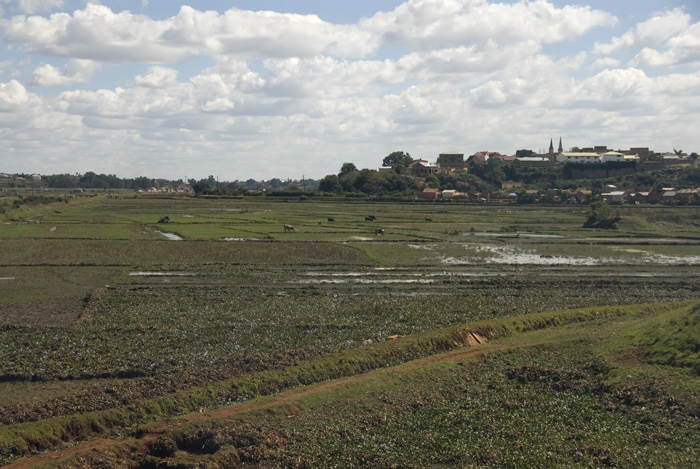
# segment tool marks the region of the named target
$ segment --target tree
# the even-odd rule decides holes
[[[338,175],[339,177],[357,170],[357,168],[354,164],[349,162],[345,162],[342,166]]]
[[[209,192],[211,188],[204,180],[202,180],[192,185],[192,188],[196,195],[197,194],[205,194]]]
[[[536,154],[533,150],[523,149],[519,150],[517,150],[515,154],[516,158],[531,157],[535,156]]]
[[[402,167],[406,168],[412,160],[412,158],[409,153],[406,153],[402,151],[395,151],[388,155],[383,159],[382,166],[395,168]]]
[[[319,190],[326,192],[342,192],[342,187],[340,183],[339,179],[337,175],[332,174],[328,175],[321,180],[319,184]]]
[[[598,201],[591,204],[590,207],[591,209],[587,220],[582,227],[587,228],[615,229],[617,224],[621,219],[618,214],[613,214],[611,208],[603,202]]]

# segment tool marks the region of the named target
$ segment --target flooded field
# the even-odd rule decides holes
[[[403,204],[330,201],[288,201],[165,199],[106,199],[32,215],[36,223],[10,222],[0,225],[0,394],[13,405],[0,405],[0,419],[21,421],[107,408],[123,402],[180,390],[254,369],[269,369],[302,357],[320,356],[385,340],[475,321],[570,308],[695,299],[700,278],[700,227],[693,211],[678,209],[673,230],[663,221],[668,212],[630,212],[626,217],[648,217],[651,221],[615,231],[583,230],[584,208],[527,209],[419,203]],[[32,383],[64,383],[54,396],[46,391],[51,386],[32,388]],[[157,221],[167,215],[170,221],[165,232]],[[369,213],[377,218],[371,223],[364,220]]]

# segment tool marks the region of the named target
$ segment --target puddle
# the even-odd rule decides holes
[[[431,278],[444,277],[448,278],[453,277],[478,277],[501,276],[506,274],[498,272],[451,272],[443,271],[439,272],[423,273],[400,272],[393,268],[389,269],[385,268],[378,268],[374,270],[383,270],[391,273],[384,276],[405,277],[414,277]],[[311,271],[303,274],[310,277],[361,277],[378,276],[383,274],[376,272],[323,272]]]
[[[431,245],[423,245],[409,244],[408,247],[412,249],[421,250],[433,250],[435,246]]]
[[[354,278],[356,279],[304,279],[292,282],[290,283],[307,284],[345,284],[349,283],[364,284],[428,284],[435,283],[435,280],[431,279],[393,279],[379,280]]]
[[[472,250],[481,255],[460,257],[450,256],[441,258],[441,263],[449,265],[478,265],[482,264],[503,265],[538,265],[549,266],[566,265],[575,266],[630,265],[663,265],[667,266],[690,265],[700,265],[700,256],[671,256],[632,250],[626,251],[632,254],[643,254],[638,257],[615,258],[611,257],[594,258],[590,257],[579,257],[548,255],[543,255],[531,250],[522,250],[506,246],[463,245],[464,248]]]
[[[170,240],[183,240],[183,238],[173,233],[161,232],[159,231],[160,234],[166,237]]]
[[[564,238],[564,236],[558,235],[541,234],[531,233],[522,233],[492,232],[479,232],[475,233],[468,233],[469,235],[473,235],[479,237],[496,237],[519,238],[538,238],[557,239]]]
[[[669,256],[661,254],[657,254],[647,253],[645,257],[641,260],[646,263],[654,263],[664,265],[700,265],[700,256],[687,256],[683,257],[677,256]]]
[[[15,277],[0,277],[0,281],[7,281],[14,280],[17,278]]]
[[[253,241],[257,241],[260,239],[254,238],[221,238],[221,241],[230,242],[238,242]]]
[[[535,252],[530,251],[518,250],[510,247],[500,246],[464,245],[464,248],[473,249],[478,253],[484,253],[489,256],[483,256],[459,258],[451,256],[442,258],[441,262],[450,265],[488,264],[511,265],[561,265],[594,266],[614,262],[614,259],[583,257],[578,258],[574,257],[541,255]]]
[[[149,277],[168,276],[172,276],[176,277],[178,276],[182,277],[189,276],[196,276],[196,273],[188,272],[130,272],[128,276],[142,276]]]
[[[350,277],[371,276],[379,275],[380,274],[369,272],[347,272],[337,273],[315,272],[306,272],[305,275],[310,276],[320,276],[343,277]]]

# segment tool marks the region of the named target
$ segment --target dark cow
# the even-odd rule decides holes
[[[383,235],[385,234],[385,230],[380,228],[377,228],[375,231],[375,235]]]
[[[334,218],[328,218],[327,221],[329,222],[333,222],[335,221]]]
[[[372,222],[376,220],[376,217],[374,215],[370,215],[365,217],[365,221]]]

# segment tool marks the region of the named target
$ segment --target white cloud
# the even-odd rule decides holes
[[[409,0],[396,8],[349,25],[333,25],[314,16],[231,9],[222,13],[183,6],[175,16],[159,20],[90,3],[81,10],[47,16],[17,16],[4,23],[4,41],[15,56],[0,66],[9,82],[0,85],[0,131],[5,146],[20,162],[36,162],[40,167],[17,170],[101,171],[125,176],[192,177],[220,174],[224,178],[319,176],[337,171],[345,160],[362,167],[376,168],[387,153],[399,149],[433,160],[440,151],[496,150],[510,153],[519,148],[539,149],[561,133],[567,145],[602,144],[644,146],[668,141],[663,132],[679,136],[675,145],[690,149],[695,134],[693,113],[700,107],[700,73],[668,73],[664,67],[693,63],[700,46],[699,27],[676,10],[656,15],[616,39],[603,36],[616,21],[610,14],[584,6],[556,7],[549,1]],[[49,88],[30,94],[21,83],[70,88],[54,96]],[[590,33],[594,27],[599,44],[594,48]],[[107,61],[110,73],[95,73]],[[658,66],[656,73],[646,73],[643,66]]]
[[[11,111],[26,104],[29,100],[29,95],[24,87],[20,83],[15,80],[12,80],[8,83],[0,83],[0,111]]]
[[[337,26],[324,22],[314,15],[284,14],[264,11],[258,12],[231,9],[222,14],[212,11],[199,11],[184,5],[176,16],[160,21],[125,11],[115,13],[106,6],[89,4],[84,9],[75,11],[72,16],[65,13],[52,14],[49,18],[16,16],[10,20],[4,35],[5,41],[19,45],[26,51],[52,55],[116,62],[129,61],[164,64],[177,62],[198,54],[225,55],[240,57],[313,57],[330,48],[336,53],[355,56],[369,52],[366,44],[372,41],[370,35],[353,27]]]
[[[14,10],[29,14],[33,14],[37,12],[48,11],[56,8],[60,8],[64,5],[64,0],[0,0],[0,13],[2,13],[3,5],[9,5]]]
[[[696,23],[686,28],[678,34],[668,39],[661,49],[659,50],[648,47],[643,48],[632,60],[630,64],[634,66],[642,67],[646,66],[657,67],[670,67],[688,65],[700,65],[700,23]]]
[[[66,63],[62,71],[53,66],[48,64],[41,65],[34,70],[31,85],[42,86],[65,86],[80,83],[87,83],[96,71],[102,68],[100,64],[90,60],[72,59]]]
[[[153,66],[149,68],[148,74],[136,76],[134,80],[135,85],[138,86],[154,88],[164,88],[177,83],[178,72],[175,70],[170,68],[159,66]]]
[[[594,50],[597,54],[606,55],[615,54],[630,51],[638,51],[634,57],[628,64],[633,67],[670,67],[700,64],[700,22],[691,23],[691,16],[679,7],[672,10],[657,14],[619,37],[614,37],[609,43],[596,43]]]
[[[688,26],[690,22],[690,15],[686,14],[682,9],[678,8],[656,15],[644,22],[637,25],[634,30],[630,30],[620,37],[613,37],[609,43],[596,43],[595,48],[595,53],[606,55],[633,49],[640,49],[644,47],[659,47],[667,40],[679,32],[685,30]]]
[[[399,45],[407,45],[418,50],[438,49],[474,45],[482,49],[491,44],[507,45],[516,42],[552,43],[575,38],[597,26],[608,26],[615,23],[615,18],[610,14],[587,7],[569,6],[558,8],[544,0],[513,3],[493,3],[486,0],[409,0],[389,13],[379,13],[359,25],[382,36],[387,42]]]
[[[620,60],[610,57],[606,57],[597,59],[593,62],[592,67],[597,68],[601,68],[606,69],[619,67],[620,63]]]

